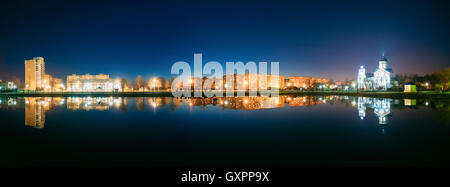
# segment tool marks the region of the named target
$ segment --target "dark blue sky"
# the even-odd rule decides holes
[[[84,0],[74,1],[37,1],[13,1],[0,3],[0,78],[4,79],[13,75],[24,76],[24,60],[37,56],[45,57],[47,73],[63,78],[68,74],[103,73],[132,79],[139,74],[145,77],[158,76],[169,77],[172,64],[180,60],[193,63],[193,53],[203,53],[203,61],[215,60],[225,64],[226,61],[280,61],[280,74],[290,75],[324,77],[339,80],[350,79],[356,76],[359,65],[366,65],[369,72],[374,70],[383,51],[390,62],[389,66],[397,73],[429,73],[449,66],[450,37],[449,6],[437,1],[297,1],[91,1]]]

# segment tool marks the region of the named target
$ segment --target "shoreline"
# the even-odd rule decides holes
[[[410,99],[432,98],[435,99],[450,99],[450,93],[441,93],[433,91],[423,91],[414,93],[394,92],[353,92],[331,91],[280,91],[278,95],[303,96],[319,96],[336,95],[349,96],[372,97]],[[116,93],[110,92],[60,92],[38,93],[22,93],[10,92],[8,93],[0,93],[0,97],[69,97],[74,96],[83,97],[87,96],[96,97],[157,97],[173,97],[172,92],[120,92]]]

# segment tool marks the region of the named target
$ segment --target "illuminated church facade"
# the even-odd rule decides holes
[[[388,60],[383,55],[380,61],[379,60],[379,65],[378,67],[373,74],[371,73],[366,73],[364,66],[360,66],[359,72],[358,74],[357,81],[358,89],[363,90],[386,90],[392,86],[391,81],[392,69],[387,67]]]

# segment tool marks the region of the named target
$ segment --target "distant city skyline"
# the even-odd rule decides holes
[[[228,61],[280,61],[280,74],[286,76],[298,76],[327,78],[336,80],[355,79],[360,65],[368,69],[376,69],[380,56],[384,53],[389,60],[389,65],[394,70],[393,74],[428,74],[449,66],[450,58],[450,25],[445,18],[449,16],[447,10],[447,5],[438,1],[374,1],[362,2],[358,1],[343,3],[336,1],[316,2],[266,1],[201,1],[185,2],[181,1],[121,2],[92,1],[88,2],[72,1],[56,2],[48,1],[2,2],[0,9],[0,79],[4,80],[15,76],[25,80],[24,61],[36,57],[43,57],[46,62],[46,71],[51,73],[54,77],[65,79],[69,74],[97,74],[104,73],[112,76],[133,79],[138,75],[148,78],[158,76],[171,77],[170,68],[175,61],[185,61],[193,65],[193,53],[202,53],[205,62],[213,60],[224,64]]]

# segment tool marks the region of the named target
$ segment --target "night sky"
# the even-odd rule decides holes
[[[172,64],[177,61],[186,61],[193,64],[193,53],[203,53],[204,63],[213,59],[223,64],[227,61],[280,61],[280,74],[329,78],[340,80],[355,78],[360,65],[365,65],[371,73],[376,67],[383,52],[395,74],[414,73],[422,74],[433,72],[450,66],[450,37],[449,6],[441,2],[431,1],[279,1],[115,1],[36,1],[0,1],[0,79],[7,79],[15,74],[24,80],[24,60],[37,56],[44,57],[46,62],[46,72],[56,77],[63,78],[70,74],[99,73],[110,74],[115,77],[126,77],[132,80],[139,74],[147,78],[154,76],[169,77]]]

